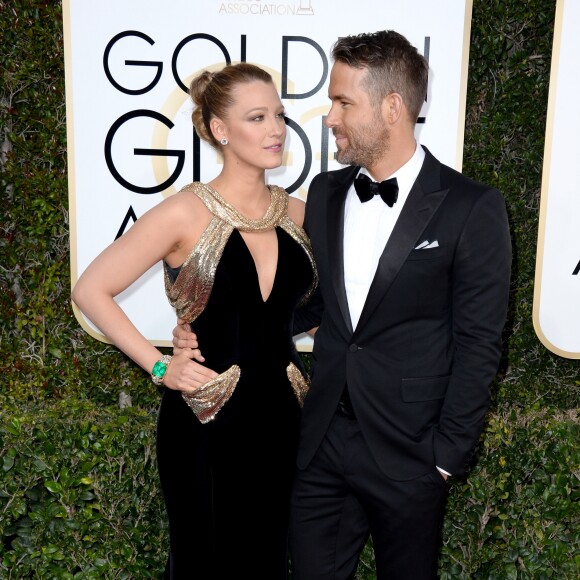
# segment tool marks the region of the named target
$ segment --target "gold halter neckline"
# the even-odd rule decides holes
[[[271,202],[266,212],[262,218],[254,219],[247,218],[221,196],[217,190],[207,184],[199,184],[201,185],[196,192],[211,212],[216,216],[238,230],[244,232],[259,232],[271,230],[279,224],[287,213],[288,203],[288,196],[284,189],[277,186],[267,186],[270,192],[271,198]]]

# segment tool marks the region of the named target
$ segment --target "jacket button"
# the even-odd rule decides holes
[[[351,344],[349,347],[349,351],[351,352],[355,352],[358,351],[358,346],[355,344]]]

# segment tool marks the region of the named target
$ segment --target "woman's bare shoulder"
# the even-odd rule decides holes
[[[183,219],[205,221],[209,211],[201,199],[192,191],[188,189],[184,189],[169,196],[164,200],[161,205],[165,205],[168,211]]]
[[[298,198],[289,195],[288,208],[288,215],[297,225],[301,226],[303,225],[305,208],[305,202]]]
[[[191,250],[195,245],[212,219],[212,215],[201,199],[190,190],[182,190],[164,199],[159,205],[159,210],[165,214],[163,221],[170,229],[172,235],[177,239],[171,251],[164,259],[172,266],[182,264]]]

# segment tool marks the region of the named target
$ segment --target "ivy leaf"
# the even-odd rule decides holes
[[[16,450],[12,448],[8,450],[7,450],[3,458],[3,471],[7,472],[8,471],[14,466],[16,454]]]
[[[62,488],[61,484],[56,481],[52,480],[50,480],[45,482],[45,487],[52,493],[57,494],[61,492]]]

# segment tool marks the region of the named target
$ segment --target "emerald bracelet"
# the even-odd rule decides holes
[[[173,357],[169,355],[163,355],[154,365],[151,372],[151,377],[154,384],[159,386],[163,384],[163,379],[166,373],[168,367]]]

